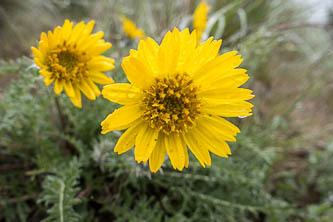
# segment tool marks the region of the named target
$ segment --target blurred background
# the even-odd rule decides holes
[[[179,172],[173,170],[167,159],[158,174],[150,174],[149,167],[135,163],[132,151],[118,157],[112,150],[121,132],[100,135],[100,122],[117,106],[100,97],[95,101],[84,100],[83,109],[79,110],[73,106],[64,94],[59,97],[61,112],[54,102],[56,97],[51,87],[46,87],[33,64],[30,46],[37,46],[41,32],[51,30],[68,19],[78,22],[93,19],[97,22],[94,31],[104,31],[106,40],[112,43],[114,47],[105,54],[116,60],[116,69],[108,73],[118,82],[125,82],[126,78],[120,67],[121,59],[129,54],[129,49],[137,47],[138,40],[131,40],[124,33],[119,15],[123,14],[132,20],[149,36],[159,42],[167,31],[175,27],[192,29],[192,15],[200,0],[102,0],[98,1],[80,0],[0,0],[0,222],[49,221],[73,222],[78,221],[242,221],[316,221],[331,222],[333,217],[333,27],[333,1],[302,0],[206,0],[211,7],[208,16],[208,23],[203,38],[210,36],[223,40],[221,52],[239,50],[244,59],[242,67],[248,69],[250,80],[245,87],[254,90],[254,115],[244,119],[231,119],[241,130],[236,143],[231,144],[232,156],[228,159],[212,157],[212,166],[204,170],[191,155],[189,168]]]

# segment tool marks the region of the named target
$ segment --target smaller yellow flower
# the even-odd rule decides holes
[[[123,28],[124,32],[129,38],[133,39],[138,38],[143,39],[145,38],[145,34],[143,30],[141,29],[137,29],[135,23],[129,19],[122,15],[121,17],[120,17],[123,24]]]
[[[81,95],[81,91],[89,100],[95,100],[100,94],[100,90],[95,83],[102,84],[110,84],[114,81],[102,72],[114,69],[114,60],[100,55],[111,47],[111,43],[105,42],[103,39],[104,32],[91,33],[93,29],[95,22],[91,20],[87,25],[83,22],[78,23],[74,28],[73,23],[66,19],[62,27],[56,27],[53,32],[49,31],[48,34],[42,32],[39,44],[39,49],[31,47],[36,65],[41,67],[40,74],[44,76],[44,81],[47,87],[54,82],[54,92],[59,95],[63,89],[70,98],[73,105],[79,108],[82,108]]]
[[[209,9],[210,11],[210,6],[205,2],[207,1],[201,1],[200,3],[195,10],[193,17],[193,28],[196,29],[197,35],[197,43],[200,43],[201,38],[204,31],[206,27],[207,23],[207,16]]]

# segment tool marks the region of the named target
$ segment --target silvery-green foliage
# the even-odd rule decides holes
[[[47,212],[49,216],[42,221],[45,222],[73,222],[82,221],[82,218],[78,212],[75,212],[74,207],[81,201],[77,196],[80,189],[78,186],[78,180],[81,174],[80,165],[79,161],[75,158],[67,164],[59,164],[56,169],[52,172],[48,172],[48,174],[44,180],[42,185],[43,191],[40,196],[42,196],[38,199],[38,203],[42,203],[48,207]]]
[[[332,142],[326,137],[317,142],[294,125],[295,116],[292,112],[297,109],[302,109],[304,100],[319,95],[327,99],[325,108],[329,109],[331,94],[332,49],[330,32],[323,29],[301,28],[297,31],[281,25],[296,23],[304,19],[297,11],[297,7],[290,1],[210,0],[211,8],[206,36],[212,35],[223,40],[222,51],[239,50],[244,59],[242,66],[247,69],[250,76],[249,88],[255,89],[254,116],[233,121],[242,129],[235,143],[231,144],[232,156],[227,159],[212,157],[212,166],[204,170],[191,153],[189,168],[180,172],[174,171],[167,157],[160,171],[156,174],[151,173],[147,164],[136,164],[132,150],[119,156],[112,151],[122,131],[101,135],[100,122],[118,106],[100,97],[95,101],[83,100],[83,109],[76,109],[64,94],[56,96],[52,87],[46,87],[31,58],[23,57],[13,60],[0,60],[0,221],[10,222],[23,221],[97,222],[102,221],[259,221],[329,221],[332,216],[332,165],[333,157]],[[22,40],[16,45],[26,45],[23,51],[29,51],[28,46],[36,44],[39,33],[30,36],[30,31],[42,29],[31,22],[28,33],[22,26],[22,17],[33,19],[40,15],[44,23],[55,22],[48,24],[52,29],[70,15],[75,21],[95,18],[96,29],[105,31],[105,38],[113,42],[113,47],[106,55],[116,59],[116,68],[111,73],[116,82],[127,82],[121,67],[121,58],[128,55],[130,49],[138,47],[136,41],[131,42],[124,38],[118,16],[122,12],[132,19],[152,37],[159,42],[166,31],[178,25],[182,28],[191,26],[192,12],[199,1],[148,1],[126,0],[120,1],[106,0],[101,2],[72,0],[66,1],[15,1],[16,9],[5,13],[18,12],[2,21],[8,22],[0,27],[12,27],[6,35],[17,36]],[[270,89],[277,77],[284,80],[281,85],[297,79],[294,89],[301,88],[300,93],[288,95],[290,88]],[[0,2],[0,10],[6,1]]]

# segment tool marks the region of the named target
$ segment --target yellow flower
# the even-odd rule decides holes
[[[53,32],[49,31],[48,34],[42,32],[39,44],[39,49],[31,47],[36,65],[41,67],[40,74],[44,76],[44,83],[48,86],[54,82],[54,92],[59,95],[64,88],[66,93],[70,98],[73,104],[78,108],[82,108],[81,97],[81,90],[88,99],[93,100],[100,95],[100,91],[95,83],[102,84],[109,84],[114,83],[112,79],[106,76],[103,72],[114,69],[114,60],[100,55],[111,47],[111,43],[107,43],[103,39],[104,32],[91,33],[93,29],[95,22],[91,20],[87,25],[83,22],[78,23],[74,28],[73,23],[66,19],[62,27],[56,27]]]
[[[193,28],[196,29],[197,35],[197,42],[199,43],[201,39],[203,33],[206,27],[207,23],[207,16],[209,9],[210,11],[210,7],[205,1],[201,1],[200,3],[195,10],[193,17]]]
[[[123,15],[120,17],[123,24],[123,29],[125,33],[126,34],[127,34],[129,38],[133,39],[137,38],[144,39],[145,37],[144,31],[141,29],[137,29],[135,24],[130,20],[124,16]]]
[[[212,37],[197,46],[195,30],[191,33],[186,29],[181,32],[176,28],[171,32],[167,33],[159,46],[153,39],[149,38],[139,41],[138,50],[131,50],[129,56],[123,59],[122,67],[130,83],[122,83],[105,86],[102,91],[103,97],[111,101],[124,105],[109,115],[102,123],[102,134],[115,130],[127,129],[116,144],[114,151],[120,154],[128,151],[135,146],[134,154],[137,163],[149,161],[149,165],[152,172],[156,172],[161,166],[167,153],[174,169],[181,170],[189,164],[188,147],[203,167],[211,165],[210,152],[226,158],[231,154],[230,149],[226,141],[234,142],[239,129],[231,123],[220,117],[229,117],[250,116],[253,105],[245,101],[254,97],[250,89],[238,88],[249,79],[245,69],[237,69],[242,60],[235,50],[218,56],[222,40],[216,41]]]

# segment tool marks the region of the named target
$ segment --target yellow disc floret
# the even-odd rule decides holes
[[[87,62],[90,59],[86,52],[81,52],[77,50],[76,45],[68,45],[65,40],[62,45],[57,45],[56,49],[51,50],[47,57],[47,61],[46,63],[48,67],[48,71],[52,73],[53,77],[57,79],[63,79],[78,82],[87,77],[88,68],[87,67]]]
[[[147,89],[144,90],[144,94],[143,105],[145,110],[143,119],[147,121],[151,127],[159,130],[163,130],[164,133],[169,134],[174,132],[178,133],[185,132],[194,125],[194,120],[198,117],[200,105],[200,101],[198,99],[196,94],[197,88],[193,84],[193,80],[186,74],[177,74],[171,77],[156,78],[154,84]]]

